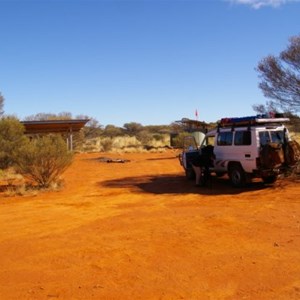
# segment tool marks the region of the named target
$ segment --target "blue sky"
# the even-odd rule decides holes
[[[71,112],[73,116],[86,115],[95,118],[103,125],[112,124],[119,126],[129,122],[136,122],[146,125],[168,124],[183,117],[194,118],[196,108],[200,119],[211,123],[223,117],[253,115],[252,104],[265,103],[266,99],[258,87],[259,78],[255,68],[260,60],[270,54],[277,55],[287,47],[289,37],[300,34],[300,2],[284,0],[176,0],[120,0],[116,1],[78,0],[0,0],[0,91],[5,98],[5,114],[13,114],[22,119],[27,116],[42,112],[49,113]]]

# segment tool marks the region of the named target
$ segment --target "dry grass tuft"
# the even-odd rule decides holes
[[[134,135],[133,137],[127,136],[120,136],[112,138],[106,137],[103,138],[101,137],[90,139],[86,142],[83,148],[85,152],[101,152],[124,153],[136,153],[159,152],[164,152],[166,147],[169,147],[170,143],[170,139],[169,135],[165,135],[163,139],[159,140],[153,139],[148,142],[147,145],[143,145]]]

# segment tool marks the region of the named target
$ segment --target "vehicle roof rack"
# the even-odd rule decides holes
[[[291,121],[290,120],[290,119],[282,116],[278,117],[270,117],[263,115],[258,115],[254,116],[240,117],[227,118],[223,118],[219,121],[218,126],[219,127],[223,128],[224,127],[235,127],[260,125],[269,124],[280,124]]]

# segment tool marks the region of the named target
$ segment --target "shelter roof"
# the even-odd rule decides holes
[[[202,130],[206,129],[208,124],[206,122],[197,120],[194,120],[186,118],[182,118],[181,120],[177,121],[174,122],[179,123],[180,123],[185,126],[188,130],[197,130],[201,129]]]
[[[82,128],[86,125],[85,124],[90,120],[88,119],[69,119],[67,120],[53,120],[31,121],[21,121],[25,128],[25,132],[26,134],[47,133],[64,133],[77,132]]]

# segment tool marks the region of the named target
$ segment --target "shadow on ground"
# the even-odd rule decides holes
[[[138,177],[128,177],[114,180],[110,180],[98,183],[100,187],[119,188],[127,188],[135,190],[139,190],[146,193],[159,194],[189,194],[191,193],[207,195],[218,195],[227,194],[231,195],[243,193],[250,191],[259,190],[269,188],[261,182],[253,182],[242,188],[235,188],[231,186],[228,178],[226,177],[222,178],[212,177],[210,182],[205,187],[196,187],[194,180],[190,181],[185,178],[185,176],[177,175],[163,175],[159,176]]]
[[[155,158],[149,158],[145,160],[149,161],[153,161],[168,160],[177,160],[175,159],[179,160],[178,155],[177,157],[173,156],[169,157]]]

